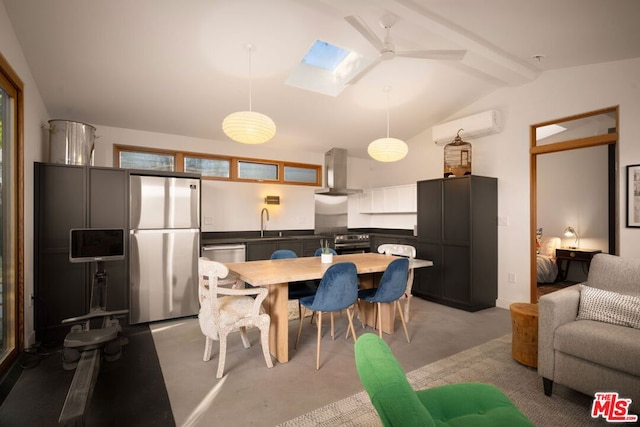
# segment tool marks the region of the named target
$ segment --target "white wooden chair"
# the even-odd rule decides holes
[[[266,363],[269,368],[273,367],[269,349],[269,335],[270,317],[262,310],[262,303],[268,294],[268,290],[264,288],[239,289],[237,285],[230,288],[218,286],[225,284],[244,284],[244,282],[231,280],[218,280],[227,277],[229,271],[225,265],[205,258],[199,258],[199,288],[200,310],[198,318],[202,332],[206,338],[204,355],[203,360],[208,362],[211,358],[213,340],[220,340],[219,361],[216,378],[221,378],[223,374],[226,356],[227,336],[230,332],[239,330],[245,348],[249,348],[250,344],[246,332],[247,327],[258,327],[261,332],[261,342],[263,353]]]
[[[413,246],[401,244],[383,244],[378,247],[378,253],[389,255],[403,256],[409,258],[416,258],[416,250]],[[409,322],[410,301],[412,297],[411,293],[414,277],[414,271],[410,267],[409,271],[406,290],[404,296],[405,300],[404,309],[404,317],[406,322]]]

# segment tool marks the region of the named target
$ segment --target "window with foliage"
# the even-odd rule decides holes
[[[253,182],[263,182],[298,185],[320,186],[322,182],[321,173],[323,168],[319,165],[288,162],[274,160],[245,158],[176,151],[153,149],[141,147],[114,145],[114,166],[129,169],[135,169],[184,172],[200,174],[205,179]]]

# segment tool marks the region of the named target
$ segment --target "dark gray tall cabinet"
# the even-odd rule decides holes
[[[417,247],[417,257],[434,261],[434,267],[417,269],[412,293],[429,300],[469,311],[475,311],[494,306],[497,298],[497,178],[469,175],[467,176],[421,181],[417,183],[418,220],[417,225],[418,240]]]
[[[96,265],[92,263],[70,263],[69,258],[69,231],[73,228],[127,228],[128,214],[127,171],[122,169],[35,163],[34,191],[34,322],[37,340],[47,346],[60,345],[71,327],[60,325],[63,319],[89,313],[91,288]],[[108,275],[107,310],[129,309],[127,260],[106,262],[105,267]]]

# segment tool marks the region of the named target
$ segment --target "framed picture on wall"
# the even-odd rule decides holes
[[[640,228],[640,165],[629,165],[627,168],[627,220],[626,225],[627,227]]]

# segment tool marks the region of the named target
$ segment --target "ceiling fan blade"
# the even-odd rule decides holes
[[[466,55],[466,50],[420,50],[418,51],[412,51],[396,52],[396,56],[406,57],[411,58],[430,59],[443,60],[460,60]]]
[[[373,61],[367,66],[359,72],[346,82],[345,81],[345,85],[351,85],[357,83],[360,79],[381,62],[381,58],[378,58]]]
[[[383,49],[383,42],[371,29],[359,16],[348,16],[343,18],[350,24],[364,37],[379,51]]]

